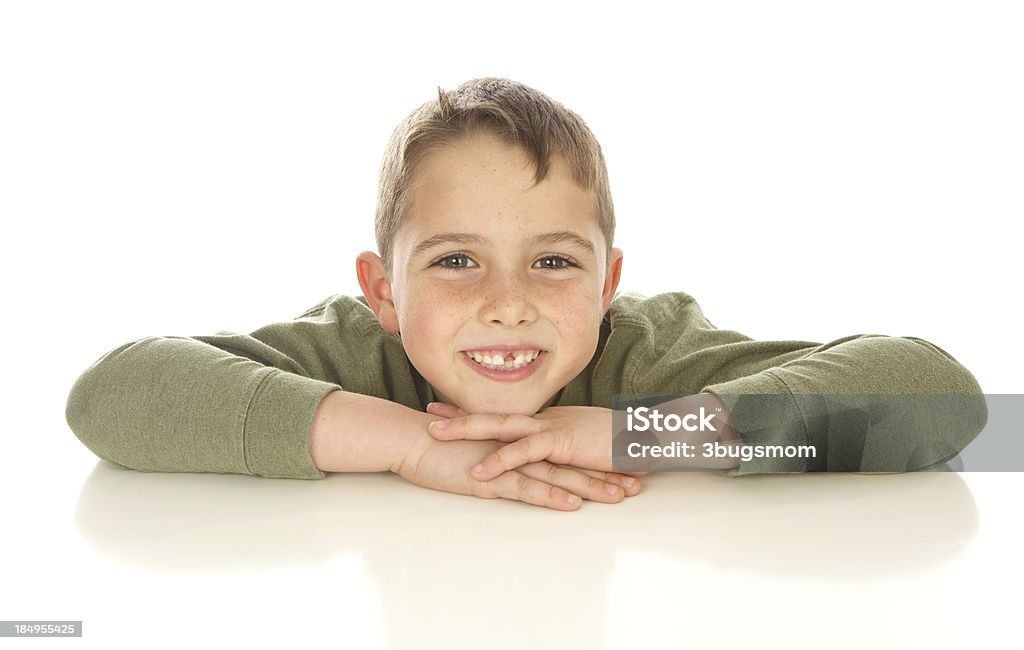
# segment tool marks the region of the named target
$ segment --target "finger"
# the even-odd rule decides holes
[[[477,465],[471,469],[470,476],[477,480],[490,480],[509,470],[515,469],[527,464],[550,459],[555,447],[555,436],[549,432],[531,435],[502,447],[486,457]]]
[[[625,492],[626,496],[633,496],[639,493],[641,489],[641,482],[637,477],[626,474],[599,471],[573,467],[572,469],[583,473],[595,478],[621,486]]]
[[[440,440],[496,440],[504,442],[512,442],[543,430],[545,423],[529,416],[517,414],[501,414],[479,413],[443,420],[432,421],[428,426],[428,430],[433,437]]]
[[[517,471],[511,471],[483,484],[485,491],[500,497],[558,510],[569,511],[578,509],[582,502],[581,497],[562,488]]]
[[[623,487],[614,483],[575,468],[555,465],[547,462],[539,462],[525,465],[516,471],[549,484],[557,486],[588,500],[606,503],[616,503],[622,501],[626,495]]]
[[[425,410],[429,413],[447,418],[461,417],[469,414],[455,405],[438,402],[429,402]]]

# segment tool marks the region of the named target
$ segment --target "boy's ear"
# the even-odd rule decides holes
[[[357,256],[356,263],[357,278],[369,306],[373,310],[382,326],[387,332],[399,333],[397,313],[395,309],[390,283],[386,275],[382,259],[375,253],[368,251],[364,251]]]
[[[621,249],[612,247],[610,254],[608,268],[602,292],[602,314],[606,313],[618,287],[621,274],[621,270],[623,258],[623,252]]]

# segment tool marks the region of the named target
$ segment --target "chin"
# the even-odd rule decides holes
[[[538,405],[528,404],[521,402],[507,402],[500,399],[488,400],[475,400],[470,403],[458,403],[457,405],[463,410],[470,414],[481,413],[497,413],[513,415],[513,414],[522,415],[533,416],[540,410],[544,403],[542,402]]]

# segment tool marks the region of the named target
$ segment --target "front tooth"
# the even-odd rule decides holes
[[[507,369],[521,367],[535,360],[540,355],[540,350],[534,350],[524,353],[520,353],[512,360],[505,361],[504,355],[497,353],[492,355],[468,352],[472,359],[476,362]]]

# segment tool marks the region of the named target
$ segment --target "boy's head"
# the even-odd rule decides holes
[[[439,90],[437,99],[425,103],[408,115],[393,133],[386,150],[380,172],[375,226],[376,242],[387,273],[392,272],[394,236],[409,215],[410,190],[419,164],[431,151],[475,133],[484,131],[497,136],[503,141],[523,147],[538,183],[546,177],[551,156],[560,154],[565,158],[577,183],[593,192],[595,216],[605,239],[606,255],[611,250],[615,226],[613,205],[605,162],[599,143],[581,118],[539,91],[508,79],[484,78],[468,81],[451,91]]]
[[[587,366],[595,352],[600,323],[618,284],[623,253],[612,247],[614,217],[605,164],[598,141],[580,118],[538,91],[505,79],[475,79],[414,110],[393,133],[382,164],[376,220],[376,235],[380,256],[366,251],[357,259],[357,274],[365,296],[386,330],[399,333],[411,362],[434,388],[438,398],[472,412],[535,413]]]

